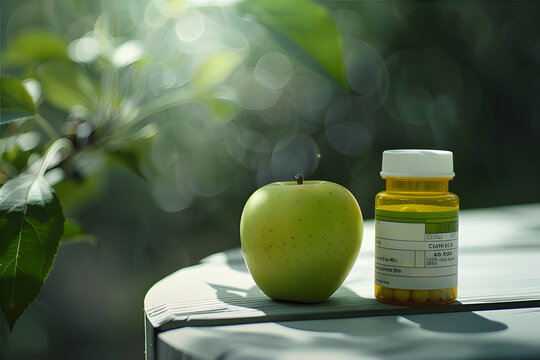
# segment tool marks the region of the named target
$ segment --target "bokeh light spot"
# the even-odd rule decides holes
[[[151,193],[157,205],[164,211],[171,212],[175,212],[183,210],[190,206],[194,199],[194,195],[190,192],[186,183],[187,165],[185,159],[179,158],[172,169],[171,167],[172,172],[167,174],[156,176],[151,183]]]
[[[172,18],[181,16],[187,9],[188,7],[187,1],[183,0],[152,0],[157,8],[164,16]]]
[[[177,82],[177,74],[166,65],[162,63],[156,63],[148,66],[146,71],[146,75],[148,83],[148,87],[151,92],[155,94],[159,94],[163,89],[167,89],[173,87]]]
[[[31,97],[34,102],[38,101],[40,97],[42,92],[42,88],[40,84],[37,80],[31,78],[23,81],[23,85],[26,90]]]
[[[267,169],[262,171],[257,177],[258,182],[264,182],[288,180],[294,179],[294,175],[300,173],[306,178],[312,175],[318,167],[319,159],[316,154],[320,153],[316,142],[310,137],[304,134],[300,134],[293,137],[283,137],[275,146]]]
[[[453,98],[445,94],[441,94],[436,97],[433,102],[432,113],[429,120],[435,140],[438,145],[444,146],[452,129],[456,125],[457,119],[457,109],[455,101]]]
[[[433,105],[432,96],[428,90],[421,86],[415,86],[409,87],[403,86],[397,90],[396,99],[396,109],[401,121],[405,123],[414,124],[428,124]]]
[[[330,127],[325,130],[325,134],[327,139],[333,148],[344,155],[356,156],[364,154],[371,148],[372,140],[370,133],[364,126],[356,123],[343,123],[341,124],[337,124]]]
[[[292,76],[293,72],[292,64],[287,57],[280,53],[269,53],[261,57],[255,66],[254,75],[256,80],[262,85],[268,88],[277,90],[283,88],[288,83]]]
[[[267,139],[262,135],[252,130],[247,130],[237,126],[232,123],[228,123],[225,129],[225,145],[230,156],[236,161],[252,169],[257,169],[266,164],[269,159],[272,152],[272,147]]]
[[[388,86],[388,75],[384,62],[376,50],[364,42],[356,40],[349,40],[346,42],[347,46],[346,58],[345,58],[347,78],[350,85],[360,96],[369,96],[378,93],[380,102],[384,99]]]
[[[118,47],[115,51],[112,59],[113,63],[116,67],[123,67],[128,65],[138,60],[142,57],[143,51],[143,47],[141,42],[137,40],[131,40],[124,43]]]
[[[244,108],[248,110],[262,110],[267,109],[274,105],[279,98],[280,94],[279,90],[270,89],[262,85],[255,80],[253,73],[245,71],[239,79],[237,84],[238,96],[238,103]]]
[[[184,175],[186,179],[189,190],[195,195],[203,197],[211,197],[216,196],[225,191],[230,184],[232,176],[228,176],[231,169],[226,163],[222,162],[217,153],[208,149],[200,149],[189,154],[189,171]]]
[[[94,38],[89,36],[86,36],[79,39],[72,41],[69,45],[67,50],[68,52],[68,56],[74,61],[84,63],[91,63],[96,60],[99,55],[99,44]]]
[[[188,9],[177,21],[175,27],[176,34],[181,41],[189,42],[199,39],[202,35],[205,29],[205,21],[203,16],[198,10],[194,9]]]
[[[167,21],[167,17],[164,16],[156,6],[154,2],[150,1],[146,7],[144,14],[144,20],[145,24],[151,27],[155,28],[163,26]]]
[[[40,136],[38,132],[34,131],[30,131],[22,134],[16,137],[16,142],[21,151],[25,152],[33,149],[39,145],[40,140]]]

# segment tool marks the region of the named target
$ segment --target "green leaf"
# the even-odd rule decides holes
[[[236,114],[236,110],[233,104],[230,100],[218,98],[207,98],[203,99],[205,103],[211,112],[214,118],[224,121],[228,121],[233,119]]]
[[[228,78],[241,62],[241,60],[239,56],[235,54],[226,52],[222,52],[214,55],[205,60],[200,66],[196,72],[192,80],[192,86],[197,92],[202,93],[210,90],[224,81]]]
[[[82,242],[89,242],[97,246],[100,244],[95,237],[85,232],[78,224],[73,221],[68,219],[64,224],[64,232],[60,242],[63,244],[68,244]]]
[[[42,176],[25,175],[11,179],[0,188],[0,265],[0,306],[11,328],[30,303],[36,298],[50,271],[56,254],[63,231],[64,218],[61,206],[54,192]]]
[[[64,223],[64,230],[63,235],[61,240],[64,241],[68,241],[79,236],[87,236],[88,234],[75,222],[71,220],[67,219]]]
[[[289,53],[316,70],[329,75],[348,88],[338,30],[335,23],[328,13],[326,8],[310,0],[246,0],[238,5],[239,10],[252,15],[261,23],[270,29],[280,43]]]
[[[141,160],[139,156],[136,152],[128,150],[117,150],[115,151],[110,151],[107,153],[111,158],[114,162],[115,160],[126,166],[129,169],[139,176],[143,179],[146,179],[140,168],[141,164]]]
[[[2,77],[0,80],[0,123],[2,124],[31,117],[36,114],[36,105],[24,87],[21,81],[13,77]]]
[[[74,106],[78,105],[83,106],[90,110],[95,109],[97,105],[97,91],[95,86],[85,73],[74,64],[66,62],[45,63],[39,67],[37,73],[37,77],[41,84],[46,97],[50,103],[59,108],[68,111]]]
[[[110,165],[118,165],[125,166],[143,179],[146,179],[143,169],[150,163],[150,155],[152,148],[152,144],[158,129],[155,124],[149,124],[142,128],[134,135],[124,138],[120,144],[116,144],[117,146],[110,144],[106,154],[108,155],[111,162]]]
[[[8,44],[2,55],[2,60],[3,66],[26,66],[35,62],[41,62],[55,60],[68,60],[67,49],[68,44],[67,40],[60,35],[49,30],[33,28],[24,30],[17,34]]]
[[[85,206],[88,201],[99,194],[104,178],[102,170],[97,170],[96,172],[84,175],[82,182],[71,178],[68,178],[54,185],[55,192],[60,201],[60,202],[65,213],[73,212]]]

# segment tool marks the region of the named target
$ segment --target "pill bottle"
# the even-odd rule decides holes
[[[381,177],[386,180],[386,190],[377,194],[375,200],[375,296],[378,301],[388,304],[406,306],[430,306],[450,304],[456,300],[457,294],[458,248],[458,218],[459,200],[457,195],[449,192],[449,181],[453,179],[453,155],[450,151],[434,150],[388,150],[383,152]]]

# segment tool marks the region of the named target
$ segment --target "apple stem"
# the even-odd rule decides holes
[[[297,184],[303,184],[303,180],[304,180],[303,176],[301,174],[297,174],[296,176],[295,174],[295,179],[297,182]]]

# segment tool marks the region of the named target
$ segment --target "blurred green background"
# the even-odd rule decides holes
[[[21,317],[11,334],[2,333],[2,354],[7,359],[128,359],[144,357],[143,301],[146,292],[153,283],[177,269],[194,264],[207,255],[240,245],[238,230],[242,206],[255,189],[272,181],[289,180],[300,171],[308,179],[325,179],[344,185],[356,196],[365,218],[373,218],[374,195],[385,187],[379,175],[382,150],[396,148],[430,148],[453,150],[456,176],[450,189],[461,197],[461,209],[540,202],[540,2],[429,2],[319,1],[317,7],[298,8],[300,2],[276,2],[283,22],[266,19],[255,1],[243,8],[235,1],[134,0],[130,1],[36,0],[3,0],[1,6],[2,75],[18,76],[39,106],[39,113],[53,128],[48,130],[35,121],[1,125],[0,184],[33,166],[57,133],[73,140],[77,150],[46,175],[61,200],[66,216],[77,221],[96,240],[60,246],[51,274],[37,299]],[[315,18],[326,15],[333,20],[320,29]],[[312,56],[329,59],[322,67]],[[337,27],[340,35],[332,38],[332,25]],[[289,14],[305,11],[291,20]]]

